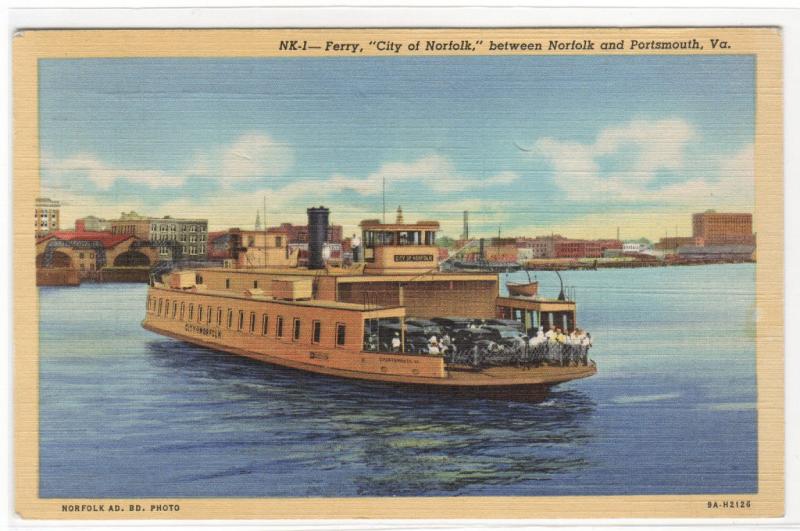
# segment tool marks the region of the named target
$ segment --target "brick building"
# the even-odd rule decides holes
[[[723,245],[727,244],[752,245],[755,239],[752,229],[752,214],[746,213],[718,213],[714,211],[693,214],[692,218],[693,238],[702,238],[705,245]]]
[[[597,258],[602,256],[602,250],[599,241],[589,240],[565,239],[554,240],[554,258]]]
[[[666,237],[662,238],[655,244],[654,248],[659,251],[672,252],[676,252],[678,248],[685,246],[704,246],[704,239],[700,237],[676,237]]]
[[[153,242],[159,249],[159,256],[161,260],[205,260],[207,253],[208,223],[207,219],[182,219],[166,216],[159,218],[144,216],[132,211],[128,213],[122,213],[119,219],[110,221],[112,235],[134,235],[141,239]]]

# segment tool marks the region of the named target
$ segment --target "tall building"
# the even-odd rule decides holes
[[[60,202],[46,198],[37,198],[35,202],[35,237],[38,239],[60,229]]]
[[[150,241],[159,248],[159,259],[164,260],[205,260],[207,252],[208,228],[208,219],[182,219],[166,216],[159,218],[144,216],[132,211],[128,213],[122,213],[119,219],[111,221],[111,232],[115,235],[121,235],[132,234],[142,239]]]
[[[752,230],[752,214],[746,213],[720,213],[710,210],[703,213],[696,213],[692,215],[693,238],[702,238],[705,245],[739,244],[752,245],[755,239]]]

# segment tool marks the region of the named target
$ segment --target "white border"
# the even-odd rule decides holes
[[[0,470],[7,470],[6,482],[0,482],[8,494],[0,507],[0,522],[6,521],[11,529],[43,529],[66,528],[112,529],[142,527],[150,529],[251,529],[255,527],[275,529],[517,529],[536,528],[583,529],[624,525],[629,529],[643,529],[658,525],[710,529],[733,527],[751,529],[763,526],[800,527],[800,429],[800,385],[800,360],[796,359],[800,344],[792,332],[800,295],[800,244],[794,236],[800,224],[800,211],[790,207],[800,200],[799,156],[797,147],[799,118],[796,95],[800,93],[800,62],[798,56],[800,37],[800,12],[787,2],[705,2],[713,7],[696,8],[691,0],[679,2],[688,8],[645,8],[638,2],[618,0],[613,8],[600,8],[594,0],[582,0],[587,7],[554,7],[555,1],[539,1],[548,8],[487,5],[487,1],[462,0],[454,7],[428,7],[416,0],[417,7],[367,7],[364,1],[350,0],[348,7],[318,0],[315,7],[250,7],[262,2],[240,0],[235,8],[198,7],[199,0],[172,0],[173,7],[161,9],[159,0],[140,0],[135,7],[125,6],[124,0],[89,1],[73,0],[73,8],[48,8],[53,3],[32,0],[8,11],[8,32],[3,43],[4,87],[10,88],[10,43],[12,34],[19,29],[47,28],[294,27],[442,27],[707,26],[780,26],[784,37],[785,166],[786,214],[785,236],[786,336],[786,515],[780,520],[707,520],[691,519],[645,520],[421,521],[244,521],[231,524],[203,521],[157,522],[101,522],[24,521],[13,515],[11,456],[11,429],[0,441]],[[0,193],[0,209],[5,219],[5,238],[0,237],[0,256],[5,258],[0,269],[0,291],[5,294],[7,312],[0,320],[0,344],[8,355],[0,367],[7,387],[0,394],[3,426],[11,426],[11,313],[13,301],[11,289],[11,241],[10,90],[6,90],[1,109],[8,120],[6,132],[9,138],[0,149],[7,171],[4,177],[7,194]]]

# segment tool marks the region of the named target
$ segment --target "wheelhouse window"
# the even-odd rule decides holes
[[[256,316],[255,312],[251,312],[250,317],[250,323],[249,330],[251,334],[255,334],[256,320]]]
[[[312,322],[312,343],[316,343],[316,344],[320,343],[321,333],[321,322],[317,320]]]
[[[344,346],[346,339],[346,325],[342,323],[337,323],[336,328],[336,342],[337,346]]]
[[[283,337],[283,318],[282,316],[278,316],[276,320],[276,336],[280,338]]]
[[[267,334],[268,336],[268,315],[263,313],[262,318],[262,335],[266,336]]]
[[[297,342],[300,338],[301,330],[301,324],[300,319],[295,318],[293,321],[293,340]]]

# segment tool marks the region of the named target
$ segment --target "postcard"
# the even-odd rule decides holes
[[[704,28],[107,30],[21,31],[13,39],[15,511],[27,519],[106,520],[344,518],[776,518],[784,513],[782,39],[777,28]]]

